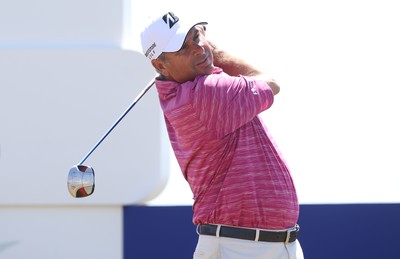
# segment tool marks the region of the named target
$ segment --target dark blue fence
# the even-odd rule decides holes
[[[338,205],[301,205],[299,223],[301,227],[300,240],[306,259],[393,259],[400,258],[400,251],[398,247],[400,242],[400,204],[342,204]],[[191,259],[197,242],[197,234],[191,221],[192,215],[192,210],[190,206],[165,207],[128,206],[124,208],[124,259]]]

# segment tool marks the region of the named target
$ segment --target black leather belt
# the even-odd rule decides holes
[[[198,225],[197,230],[199,234],[223,237],[242,239],[248,240],[270,242],[282,242],[289,243],[294,242],[297,238],[300,227],[297,225],[292,229],[285,231],[269,231],[234,227],[219,225],[204,224],[202,225]],[[219,235],[217,231],[219,227]]]

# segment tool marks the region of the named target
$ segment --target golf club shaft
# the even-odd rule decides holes
[[[95,150],[103,141],[110,133],[119,123],[126,115],[136,104],[152,86],[155,82],[154,78],[142,91],[134,100],[132,103],[125,111],[117,120],[112,126],[103,136],[87,154],[80,162],[79,165],[82,165],[86,160]]]

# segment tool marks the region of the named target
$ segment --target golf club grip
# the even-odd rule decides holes
[[[119,123],[126,115],[136,104],[155,83],[155,79],[153,79],[150,82],[134,100],[131,104],[124,112],[116,121],[111,127],[102,137],[95,145],[80,162],[79,165],[82,165],[86,160],[95,150],[103,141],[110,133]]]

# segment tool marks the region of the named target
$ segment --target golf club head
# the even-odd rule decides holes
[[[67,184],[69,193],[75,198],[79,198],[86,197],[90,195],[94,192],[95,184],[95,180],[94,171],[92,167],[84,165],[74,165],[70,170],[68,176]]]

